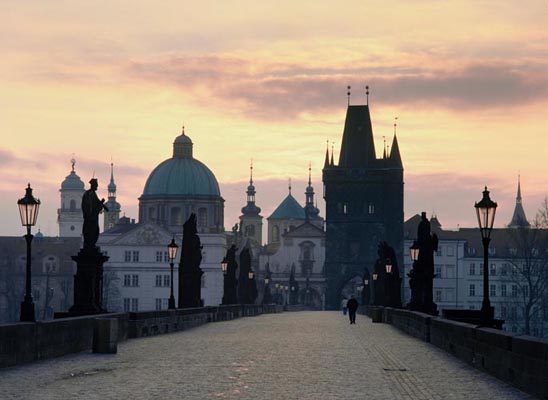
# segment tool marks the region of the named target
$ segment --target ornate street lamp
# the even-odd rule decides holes
[[[22,225],[27,227],[27,233],[25,236],[27,246],[26,263],[26,288],[24,300],[21,304],[20,313],[20,321],[25,322],[35,322],[35,311],[33,299],[31,291],[31,244],[33,237],[31,233],[31,226],[35,226],[40,205],[40,200],[33,197],[32,193],[32,189],[29,183],[24,197],[18,200],[17,204],[18,204],[20,215]]]
[[[228,264],[226,258],[223,258],[223,259],[221,263],[221,269],[224,275],[228,274],[227,273]]]
[[[489,196],[489,192],[486,187],[484,188],[482,201],[475,203],[476,211],[484,249],[483,287],[483,299],[481,311],[483,325],[492,325],[494,318],[494,308],[491,306],[489,296],[489,286],[488,249],[490,241],[490,237],[494,222],[497,205],[497,203],[491,200]]]
[[[414,241],[412,246],[410,248],[410,256],[412,261],[414,262],[418,260],[419,252],[420,248],[418,245],[417,241]]]
[[[170,296],[168,304],[168,309],[176,309],[175,305],[174,290],[173,288],[174,284],[173,270],[174,266],[174,262],[177,256],[178,246],[175,242],[175,240],[173,237],[171,242],[168,246],[168,254],[170,266],[170,272],[171,276],[170,283]]]
[[[392,272],[392,263],[390,259],[388,257],[386,260],[385,269],[386,267],[386,272],[389,274],[393,273]]]

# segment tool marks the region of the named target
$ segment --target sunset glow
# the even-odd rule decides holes
[[[56,210],[59,206],[59,185],[69,172],[72,153],[77,160],[76,171],[86,184],[93,174],[99,179],[99,195],[105,197],[112,158],[122,213],[137,219],[137,204],[150,170],[171,155],[173,141],[183,125],[194,143],[194,155],[216,174],[225,201],[225,228],[230,230],[244,204],[250,161],[253,157],[257,204],[266,218],[286,195],[288,177],[293,179],[293,194],[303,203],[309,160],[312,164],[313,185],[321,200],[321,170],[328,139],[338,155],[347,103],[346,86],[352,85],[351,104],[365,104],[365,84],[371,87],[370,103],[378,156],[382,154],[383,136],[391,143],[394,119],[398,117],[397,133],[405,170],[405,218],[421,211],[437,214],[445,229],[475,225],[474,202],[479,200],[485,184],[499,205],[495,226],[507,225],[512,215],[519,173],[525,211],[530,221],[548,192],[548,124],[545,116],[548,105],[548,1],[530,1],[525,8],[520,2],[470,1],[359,1],[350,2],[320,1],[238,1],[164,2],[96,1],[3,2],[0,8],[0,85],[0,163],[2,174],[0,193],[0,235],[23,235],[15,204],[29,181],[42,202],[38,224],[45,235],[57,235]]]

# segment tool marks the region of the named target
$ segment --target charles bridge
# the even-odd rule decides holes
[[[376,307],[362,307],[356,325],[349,325],[347,318],[338,312],[284,312],[276,305],[246,306],[237,305],[151,312],[108,314],[32,323],[19,323],[0,326],[0,389],[1,399],[123,399],[179,398],[198,399],[234,398],[255,399],[481,399],[493,398],[506,399],[548,398],[548,342],[529,337],[476,326],[406,310]]]

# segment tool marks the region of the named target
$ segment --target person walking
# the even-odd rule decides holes
[[[347,301],[349,301],[344,296],[341,302],[342,312],[343,310],[343,315],[346,315],[347,313]]]
[[[348,299],[347,306],[349,315],[350,323],[351,324],[355,324],[356,314],[357,309],[359,305],[357,300],[355,298],[353,294],[349,300]]]

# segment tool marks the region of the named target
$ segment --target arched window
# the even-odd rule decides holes
[[[198,218],[197,225],[201,227],[207,227],[208,223],[207,213],[207,209],[205,208],[199,208],[198,211]]]
[[[255,234],[255,226],[253,225],[249,225],[245,227],[245,235],[248,237],[253,237]]]
[[[274,225],[272,231],[272,241],[275,242],[279,242],[280,238],[279,227],[276,225]]]
[[[170,224],[173,225],[182,225],[182,211],[180,207],[173,207],[171,208],[170,219]]]
[[[71,199],[70,202],[70,211],[75,211],[76,209],[76,201],[73,199]]]
[[[154,221],[155,219],[155,211],[154,207],[149,207],[148,212],[148,220],[150,221]]]

